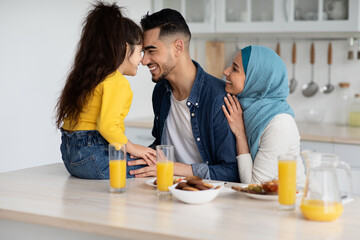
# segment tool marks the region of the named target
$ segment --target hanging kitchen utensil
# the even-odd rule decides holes
[[[295,72],[296,56],[296,44],[294,41],[292,48],[292,77],[289,83],[290,94],[291,92],[292,94],[295,90],[297,86],[297,80],[295,78]]]
[[[314,43],[312,43],[311,46],[310,54],[311,72],[311,79],[310,83],[304,85],[303,88],[302,92],[305,97],[309,97],[313,96],[317,93],[319,88],[317,84],[314,81],[314,70],[315,56]]]
[[[206,72],[218,78],[222,78],[224,69],[225,69],[225,49],[224,42],[218,41],[210,41],[206,42]]]
[[[278,42],[276,46],[276,52],[280,57],[280,42]]]
[[[329,43],[328,48],[328,83],[320,89],[321,92],[326,94],[330,93],[334,90],[334,86],[331,83],[331,72],[332,56],[332,45],[333,44]]]

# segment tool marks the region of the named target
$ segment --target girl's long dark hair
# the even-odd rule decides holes
[[[56,126],[60,128],[64,119],[68,118],[72,127],[78,123],[80,114],[90,95],[98,84],[102,82],[106,76],[115,71],[123,62],[125,58],[131,56],[136,46],[143,43],[142,32],[139,26],[135,24],[132,20],[123,16],[121,9],[115,3],[111,4],[106,4],[102,2],[97,2],[90,11],[83,24],[84,25],[78,46],[73,65],[67,78],[65,86],[60,96],[56,106]],[[129,56],[126,56],[127,43],[130,48]]]

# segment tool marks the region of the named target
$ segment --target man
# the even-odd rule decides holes
[[[174,145],[175,151],[174,175],[185,176],[195,175],[205,179],[239,182],[239,177],[236,156],[235,139],[230,129],[222,109],[224,98],[226,94],[224,90],[225,86],[224,82],[206,73],[197,62],[191,60],[189,49],[191,34],[185,20],[179,12],[171,9],[164,9],[151,15],[148,14],[142,18],[141,23],[144,33],[144,56],[142,60],[142,65],[147,65],[152,75],[152,80],[156,83],[152,99],[155,118],[152,134],[155,138],[153,147],[160,144],[169,144]],[[156,165],[151,165],[140,169],[129,171],[137,177],[156,176]],[[130,165],[137,165],[144,164],[144,160],[136,160],[128,163]]]

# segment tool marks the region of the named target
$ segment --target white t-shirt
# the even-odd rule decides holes
[[[190,113],[189,109],[186,104],[187,103],[187,99],[180,101],[176,100],[171,94],[171,105],[168,116],[165,122],[162,143],[172,145],[174,146],[175,161],[191,165],[191,164],[196,163],[203,163],[202,159],[199,152],[195,142],[192,130],[190,119]]]
[[[278,156],[282,154],[289,154],[297,156],[297,185],[303,186],[306,180],[304,169],[305,171],[304,165],[300,156],[300,135],[294,118],[288,114],[279,114],[272,119],[264,130],[259,141],[259,149],[253,164],[251,154],[244,154],[237,156],[238,165],[241,183],[259,183],[262,181],[278,179]]]

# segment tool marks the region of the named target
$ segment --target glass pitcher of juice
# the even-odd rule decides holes
[[[300,207],[300,209],[305,218],[309,220],[322,221],[332,221],[338,218],[343,213],[343,203],[351,199],[352,189],[352,180],[349,164],[340,161],[338,156],[334,154],[320,153],[309,151],[305,151],[301,153],[306,158],[307,174],[307,178],[304,190],[304,195]],[[337,167],[345,170],[348,178],[348,192],[345,196],[341,196],[338,184],[338,180],[336,172]]]

